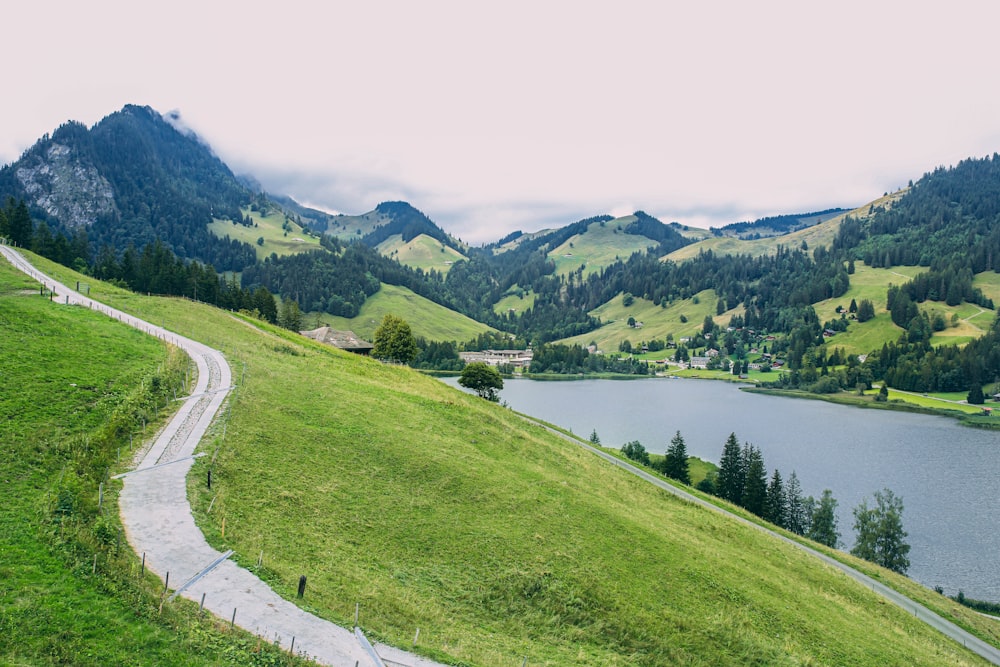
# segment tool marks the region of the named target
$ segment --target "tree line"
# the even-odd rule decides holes
[[[796,474],[793,470],[786,481],[777,468],[768,476],[761,450],[749,443],[740,444],[734,432],[725,441],[717,473],[706,476],[696,488],[730,502],[779,527],[833,548],[841,546],[837,512],[838,503],[829,489],[824,490],[819,499],[804,495]],[[872,504],[866,498],[853,510],[855,539],[851,554],[903,574],[909,568],[907,534],[902,525],[903,502],[890,489],[874,492]],[[620,451],[627,458],[685,484],[690,484],[689,465],[685,442],[679,430],[671,440],[663,457],[654,463],[645,447],[638,441],[625,442]],[[591,443],[599,445],[601,440],[595,430],[590,437]]]

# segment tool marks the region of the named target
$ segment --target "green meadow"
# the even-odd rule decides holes
[[[420,628],[416,651],[452,664],[483,665],[568,665],[978,665],[986,663],[841,574],[779,540],[661,491],[505,409],[402,367],[387,366],[315,344],[292,333],[184,300],[134,296],[92,281],[92,294],[225,351],[241,384],[224,433],[211,434],[203,450],[217,452],[211,494],[201,483],[210,456],[199,460],[188,487],[197,520],[215,547],[236,549],[238,561],[254,569],[262,551],[261,576],[292,600],[300,574],[310,581],[302,604],[313,612],[349,626],[358,604],[360,624],[371,637],[409,648]],[[996,641],[994,623],[892,573],[869,566],[882,581],[901,587],[977,633]]]
[[[162,409],[169,391],[182,383],[188,360],[152,338],[86,309],[61,305],[39,296],[37,284],[0,261],[0,402],[0,477],[4,489],[0,512],[0,665],[268,665],[301,664],[242,632],[225,632],[226,625],[198,615],[191,605],[178,604],[159,609],[161,583],[150,575],[140,576],[140,562],[121,536],[115,501],[118,485],[105,477],[130,456],[128,433],[142,434],[141,419],[147,419],[149,435],[164,416]],[[99,508],[99,484],[106,482],[103,503]]]
[[[279,211],[274,211],[263,217],[259,212],[244,208],[242,213],[251,217],[255,226],[249,227],[226,220],[215,220],[207,226],[214,235],[223,238],[228,237],[232,239],[250,244],[255,248],[258,260],[274,254],[282,256],[320,248],[319,238],[308,233],[299,225]],[[258,239],[263,239],[263,243],[258,243]]]
[[[383,255],[397,259],[401,263],[412,268],[420,269],[426,272],[432,270],[445,274],[449,271],[453,263],[466,258],[460,252],[424,234],[420,234],[408,242],[404,242],[401,235],[394,235],[378,245],[377,250]]]
[[[446,308],[418,295],[407,288],[383,283],[378,292],[366,300],[355,318],[333,316],[326,313],[310,314],[305,319],[305,325],[310,326],[321,322],[340,330],[351,330],[370,341],[385,314],[394,314],[408,321],[415,336],[421,336],[429,340],[450,341],[467,341],[493,328]]]
[[[635,252],[645,251],[649,247],[655,247],[657,243],[645,237],[626,233],[623,231],[627,225],[635,221],[636,217],[631,215],[601,223],[596,222],[589,225],[585,233],[576,235],[559,246],[550,250],[547,255],[556,264],[556,274],[563,275],[576,271],[581,265],[585,265],[584,276],[596,272],[620,259],[625,260]]]

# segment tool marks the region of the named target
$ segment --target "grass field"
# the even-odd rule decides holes
[[[422,233],[407,243],[402,242],[402,235],[395,235],[380,244],[376,249],[383,255],[397,259],[401,263],[415,269],[419,268],[426,272],[432,270],[445,274],[450,270],[452,263],[466,258],[456,250]]]
[[[250,244],[255,248],[258,260],[274,254],[283,256],[320,248],[318,237],[306,234],[300,226],[280,212],[273,212],[265,217],[258,212],[246,208],[242,210],[244,215],[249,215],[257,226],[249,227],[224,220],[216,220],[208,225],[209,230],[215,235],[221,238],[228,237],[232,239]],[[286,232],[282,225],[287,225],[291,230]],[[259,238],[263,238],[263,245],[257,243]]]
[[[559,341],[566,344],[588,345],[592,341],[597,343],[599,349],[606,353],[617,352],[621,342],[627,339],[634,345],[638,345],[641,341],[664,340],[668,334],[672,334],[675,341],[694,335],[701,330],[705,316],[710,315],[724,327],[735,310],[715,317],[717,298],[713,290],[705,290],[691,299],[679,300],[664,308],[642,298],[635,297],[631,306],[625,307],[621,294],[589,313],[604,323],[598,330]],[[642,328],[628,327],[629,316],[643,324]],[[687,322],[680,321],[683,316]]]
[[[520,314],[533,307],[536,295],[529,288],[521,295],[514,293],[505,296],[493,306],[494,313],[503,314],[512,310]]]
[[[172,381],[170,369],[187,368],[186,358],[171,354],[158,341],[82,308],[61,306],[38,296],[37,285],[2,261],[0,267],[0,382],[6,391],[0,392],[0,478],[3,482],[3,501],[0,505],[0,665],[264,665],[299,664],[266,647],[257,653],[256,640],[241,632],[222,633],[214,621],[198,618],[190,605],[169,605],[158,614],[160,584],[152,576],[140,577],[138,559],[119,538],[114,484],[107,484],[103,507],[98,508],[98,489],[108,467],[115,468],[119,448],[127,459],[128,435],[115,430],[129,425],[141,435],[140,414],[154,421],[153,401],[161,406]],[[149,388],[162,387],[155,397]]]
[[[384,314],[394,314],[408,321],[415,336],[422,336],[429,340],[447,341],[452,340],[463,342],[471,339],[484,332],[491,331],[492,328],[430,301],[403,287],[383,284],[377,293],[365,301],[358,316],[351,318],[336,317],[325,313],[307,315],[304,320],[310,328],[319,321],[338,329],[349,329],[370,341]]]
[[[715,254],[749,254],[755,256],[775,254],[779,245],[791,249],[801,248],[804,241],[808,249],[820,246],[830,246],[835,237],[844,218],[848,215],[855,218],[866,218],[870,207],[890,207],[894,201],[904,194],[905,189],[881,197],[868,204],[813,226],[784,235],[753,240],[743,240],[733,237],[713,237],[679,249],[663,258],[675,261],[682,261],[696,257],[702,251],[712,250]]]
[[[200,304],[127,294],[92,281],[92,294],[225,351],[242,381],[223,442],[218,436],[205,449],[222,445],[213,472],[214,510],[206,513],[213,496],[193,481],[189,488],[198,521],[215,547],[236,548],[238,561],[252,566],[263,550],[262,576],[291,599],[301,573],[310,577],[305,606],[319,614],[349,625],[360,603],[360,623],[370,635],[407,647],[420,627],[416,651],[442,659],[487,667],[520,664],[525,655],[531,665],[981,665],[982,661],[842,575],[778,540],[679,500],[494,405],[411,371],[328,349],[284,331],[240,319]],[[993,623],[901,578],[872,567],[881,580],[905,588],[962,624],[996,640]],[[191,479],[202,479],[207,459],[201,459]]]
[[[588,226],[586,233],[576,235],[559,246],[550,250],[547,256],[555,262],[557,274],[564,275],[577,270],[581,265],[585,265],[584,275],[588,275],[612,264],[619,259],[625,260],[635,252],[644,251],[649,247],[655,247],[657,243],[645,237],[624,233],[624,228],[636,220],[635,216],[630,215],[603,223],[593,223]]]

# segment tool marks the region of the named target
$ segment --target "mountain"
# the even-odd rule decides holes
[[[743,239],[752,239],[771,236],[779,236],[818,224],[849,211],[843,208],[832,208],[821,211],[809,213],[780,215],[761,218],[752,222],[739,222],[730,224],[718,229],[711,230],[718,235],[733,236]]]
[[[141,248],[159,238],[178,256],[213,264],[217,270],[239,270],[256,260],[251,245],[215,237],[206,227],[214,219],[243,220],[241,208],[251,205],[255,194],[193,133],[184,127],[176,115],[166,117],[149,108],[129,105],[97,122],[91,129],[77,122],[68,122],[27,150],[20,159],[0,170],[0,197],[26,200],[32,217],[68,234],[85,231],[94,252],[107,245],[119,252],[131,244]]]

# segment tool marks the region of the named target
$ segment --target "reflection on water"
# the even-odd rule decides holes
[[[651,452],[663,453],[676,430],[682,432],[689,454],[717,463],[729,432],[761,448],[769,473],[777,467],[785,480],[794,469],[806,494],[818,497],[824,488],[830,488],[839,503],[839,526],[846,549],[853,545],[852,508],[875,491],[887,486],[904,500],[903,520],[911,547],[909,577],[930,587],[941,586],[952,596],[960,589],[973,598],[1000,601],[1000,537],[995,518],[1000,496],[1000,433],[964,427],[947,418],[836,405],[821,401],[771,396],[742,392],[733,384],[717,381],[661,378],[640,380],[506,381],[500,396],[511,408],[564,427],[586,438],[595,428],[604,446],[618,446],[637,439]],[[445,380],[457,387],[457,378]]]

